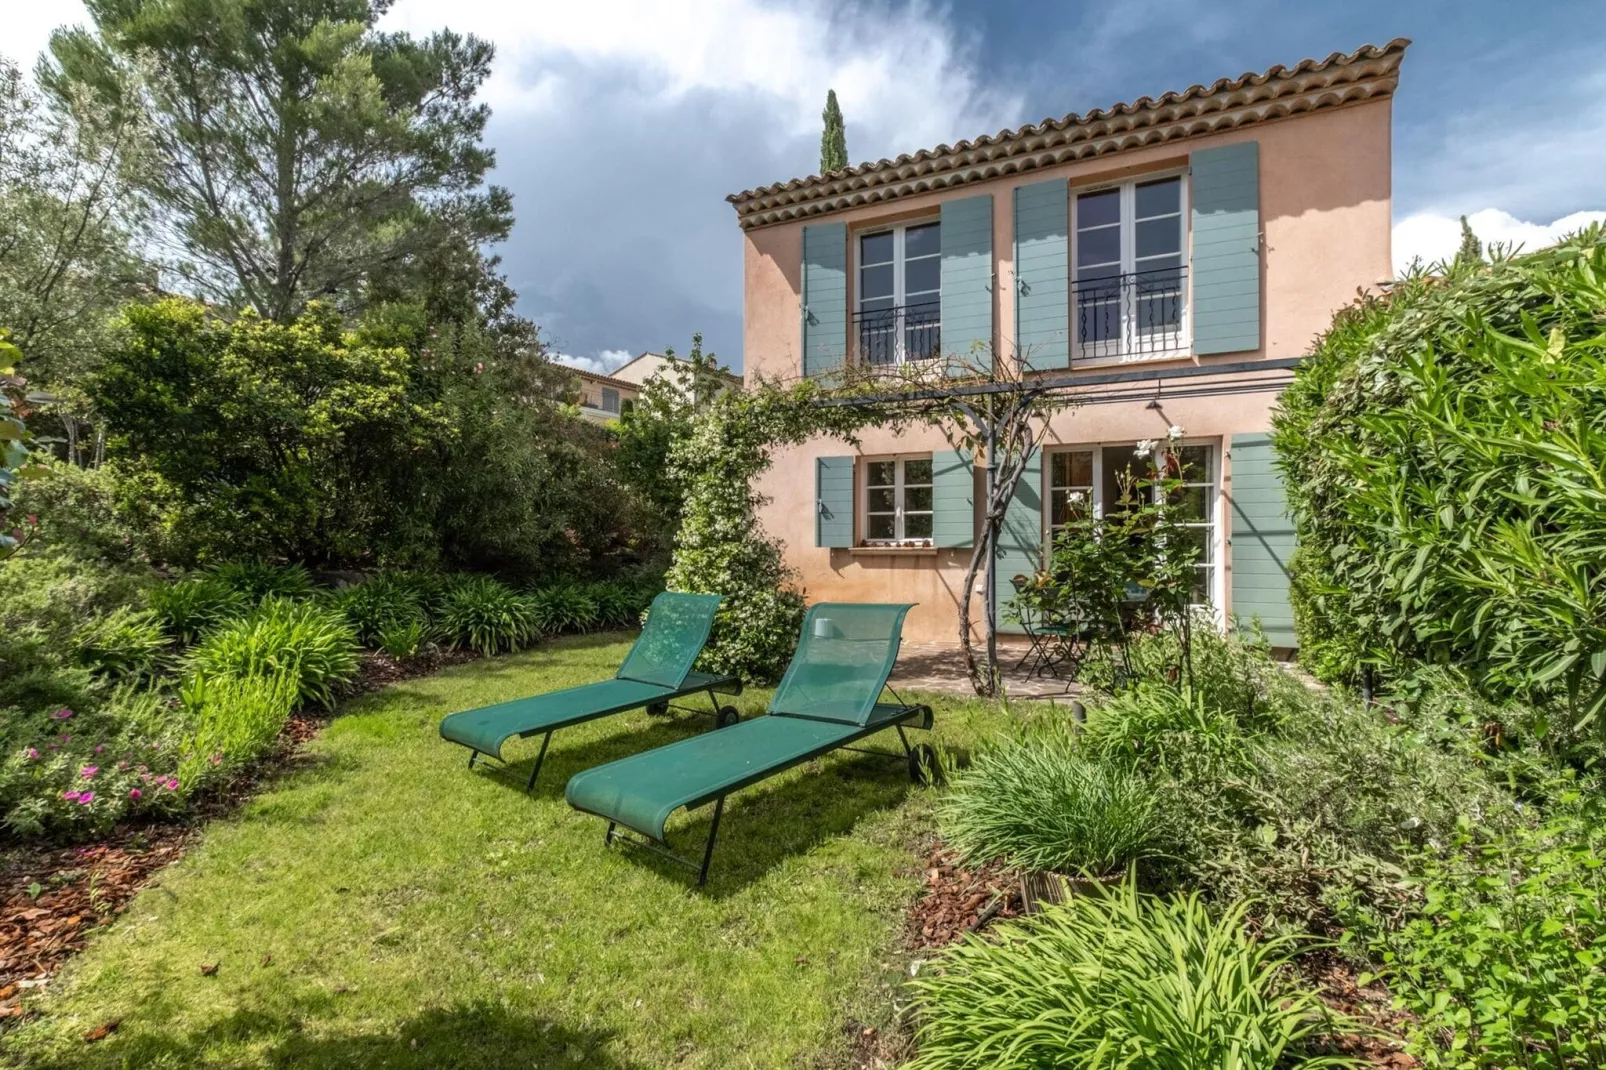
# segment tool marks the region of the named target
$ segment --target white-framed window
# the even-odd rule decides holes
[[[600,407],[604,412],[616,413],[620,411],[620,396],[617,388],[601,387]]]
[[[1183,442],[1158,444],[1150,454],[1138,454],[1135,444],[1112,444],[1054,449],[1048,453],[1045,477],[1049,535],[1078,516],[1104,517],[1120,507],[1123,484],[1130,479],[1146,477],[1162,469],[1183,481],[1169,505],[1181,511],[1180,522],[1199,551],[1192,601],[1198,607],[1218,607],[1223,601],[1219,507],[1219,448],[1213,443]]]
[[[940,222],[922,221],[861,234],[858,239],[855,327],[860,359],[874,365],[894,365],[940,355]]]
[[[871,545],[895,545],[907,543],[930,545],[933,537],[933,497],[932,460],[929,454],[908,457],[868,459],[865,463],[863,510],[864,541]]]
[[[1188,351],[1186,251],[1186,179],[1182,174],[1140,179],[1081,192],[1074,197],[1072,300],[1072,334],[1076,355],[1085,362],[1120,362],[1177,357]]]

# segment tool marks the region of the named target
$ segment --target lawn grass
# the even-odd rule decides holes
[[[846,1049],[841,1027],[851,1015],[884,1022],[902,912],[917,888],[911,846],[929,821],[930,791],[910,786],[904,764],[839,752],[746,790],[728,801],[708,887],[696,890],[688,873],[642,852],[603,846],[604,822],[567,808],[562,788],[575,771],[706,730],[708,718],[628,713],[557,733],[532,799],[521,790],[540,741],[509,744],[510,768],[465,770],[466,751],[438,739],[436,724],[448,712],[609,676],[626,650],[628,636],[612,635],[558,641],[518,656],[472,663],[358,699],[310,745],[307,766],[281,780],[230,818],[211,825],[197,848],[142,895],[28,1008],[42,1013],[0,1041],[0,1059],[25,1066],[368,1066],[779,1067],[835,1065]],[[1007,716],[986,704],[937,702],[937,739],[950,748],[967,748]],[[707,809],[671,822],[671,842],[700,846],[710,817]],[[762,712],[769,693],[752,691],[735,701],[746,717]],[[121,1022],[110,1038],[86,1044],[85,1033],[113,1019]]]

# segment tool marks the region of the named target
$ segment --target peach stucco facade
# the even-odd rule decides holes
[[[1066,375],[1091,379],[1085,402],[1053,418],[1047,446],[1116,446],[1165,436],[1170,425],[1184,427],[1187,441],[1217,447],[1217,606],[1231,614],[1232,482],[1231,435],[1267,429],[1278,390],[1288,379],[1287,360],[1302,356],[1338,309],[1391,277],[1391,96],[1304,112],[1231,130],[1115,152],[831,213],[852,235],[893,222],[931,216],[945,198],[992,193],[994,350],[1013,352],[1014,298],[1012,189],[1020,185],[1063,177],[1071,199],[1083,188],[1129,177],[1187,172],[1190,153],[1247,139],[1259,141],[1261,297],[1260,348],[1240,352],[1082,369],[1074,358]],[[823,439],[778,452],[759,489],[769,500],[760,513],[765,529],[779,539],[810,600],[918,602],[906,623],[905,636],[912,641],[955,640],[958,633],[957,606],[971,550],[856,546],[836,549],[815,547],[815,459],[825,455],[889,456],[947,449],[939,431],[919,427],[900,434],[871,430],[856,447]],[[805,221],[800,220],[755,227],[744,232],[744,356],[747,374],[787,380],[801,375],[802,250]],[[1187,367],[1235,366],[1218,381],[1225,389],[1207,394],[1208,377],[1167,378],[1167,371]],[[1125,373],[1130,378],[1112,386],[1110,373]],[[1243,365],[1271,361],[1264,372]]]

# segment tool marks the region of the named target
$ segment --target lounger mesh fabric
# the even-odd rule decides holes
[[[800,643],[769,707],[772,713],[857,725],[866,725],[897,657],[902,624],[911,605],[821,603],[810,608],[805,617]]]
[[[679,688],[708,639],[721,596],[716,594],[695,594],[665,591],[656,596],[651,605],[643,630],[616,674],[617,679],[647,683],[669,688]]]

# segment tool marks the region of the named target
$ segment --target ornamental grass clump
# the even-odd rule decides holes
[[[189,669],[210,678],[285,675],[295,683],[298,702],[315,702],[326,707],[332,706],[337,687],[355,677],[358,670],[358,649],[355,631],[338,610],[312,602],[298,602],[271,596],[249,615],[216,629],[191,651]]]
[[[123,606],[90,620],[74,635],[73,644],[81,662],[100,674],[113,678],[136,677],[150,674],[157,669],[167,646],[167,639],[154,613]]]
[[[218,565],[210,571],[210,576],[226,587],[241,593],[254,604],[269,597],[298,598],[309,597],[317,591],[317,586],[310,572],[300,563],[284,565],[258,561],[236,561]]]
[[[573,584],[559,584],[539,590],[528,597],[536,629],[545,634],[559,634],[584,631],[599,622],[599,605],[593,596],[591,588]]]
[[[421,629],[426,617],[425,603],[426,593],[421,585],[393,574],[386,574],[373,577],[357,585],[334,593],[331,599],[355,630],[361,641],[372,646],[378,645],[380,636],[387,631],[417,622]]]
[[[280,672],[241,676],[196,674],[186,681],[180,694],[187,728],[181,741],[177,780],[185,795],[225,778],[239,768],[268,754],[277,740],[300,696],[298,681],[292,673]]]
[[[473,650],[487,656],[516,649],[531,641],[538,632],[538,620],[532,600],[491,578],[481,576],[459,581],[453,585],[442,600],[437,622],[440,633],[454,646]]]
[[[251,597],[216,576],[202,576],[155,588],[149,595],[149,605],[167,635],[180,643],[188,645],[198,641],[204,633],[226,620],[245,615],[254,605]]]
[[[983,861],[1001,859],[1011,865],[1031,870],[1108,875],[1139,859],[1163,853],[1171,835],[1159,799],[1148,781],[1124,764],[1098,761],[1082,752],[1068,730],[1057,726],[1013,738],[978,755],[972,766],[953,776],[952,789],[939,803],[939,820],[945,840],[969,859]]]
[[[1029,921],[1002,927],[990,939],[970,938],[946,951],[911,982],[920,1015],[917,1055],[908,1070],[1038,1070],[1049,1067],[1144,1067],[1150,1070],[1269,1070],[1284,1066],[1357,1066],[1352,1057],[1310,1054],[1306,1046],[1336,1025],[1315,994],[1292,983],[1289,967],[1297,946],[1291,937],[1253,939],[1245,930],[1247,907],[1241,903],[1215,916],[1196,894],[1182,900],[1141,897],[1130,880],[1118,889],[1076,896]]]

